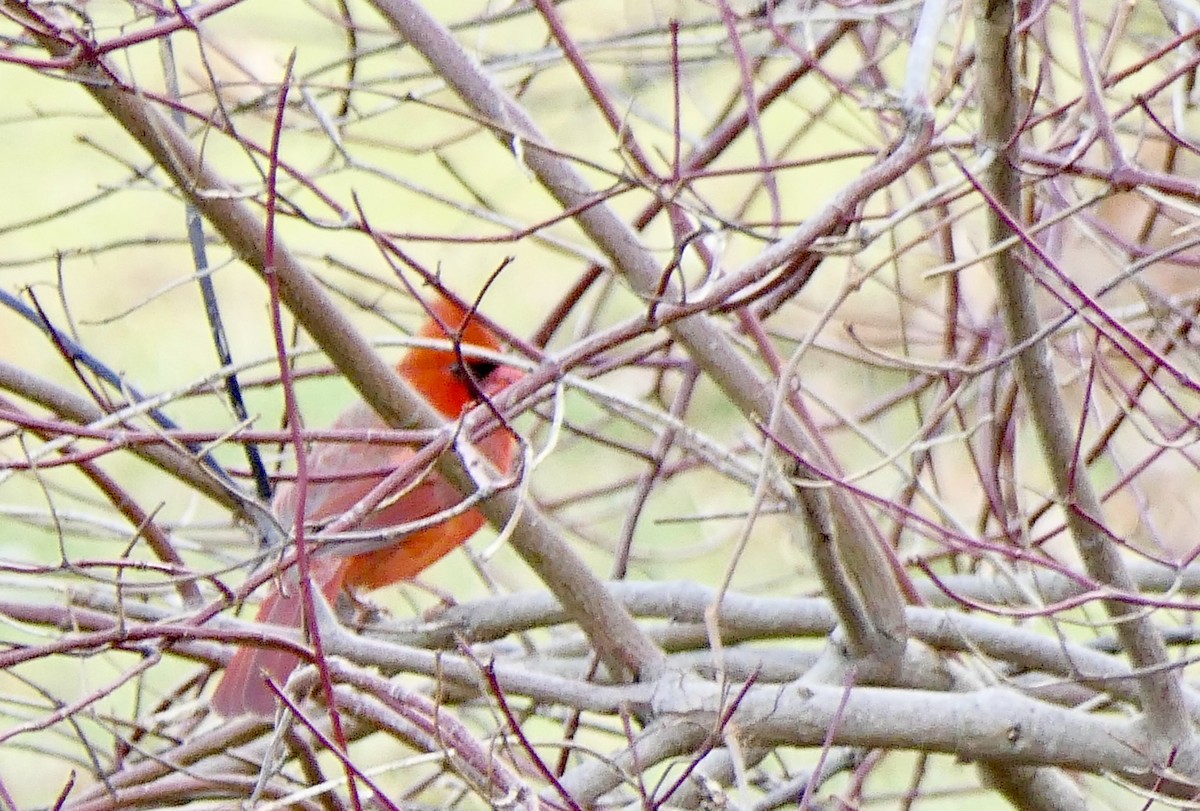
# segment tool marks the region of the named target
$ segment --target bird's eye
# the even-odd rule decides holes
[[[450,371],[455,377],[472,388],[477,384],[482,383],[499,368],[499,364],[493,361],[482,359],[467,359],[464,366],[456,362],[452,366]]]
[[[488,378],[500,365],[493,361],[482,359],[467,360],[467,367],[471,375],[475,380],[482,381]]]

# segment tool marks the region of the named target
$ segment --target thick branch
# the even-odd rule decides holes
[[[70,74],[142,146],[246,264],[265,275],[264,225],[239,194],[200,154],[179,129],[145,98],[130,90],[113,64],[97,63],[71,69]],[[517,491],[506,491],[485,502],[480,508],[495,527],[504,527],[517,515],[521,516],[511,531],[511,544],[547,584],[593,641],[604,662],[616,672],[633,672],[648,676],[661,670],[662,655],[590,573],[581,559],[531,504],[519,504]],[[443,423],[437,414],[401,380],[391,366],[374,351],[347,316],[283,243],[275,246],[273,272],[278,275],[281,299],[295,318],[367,402],[391,427],[434,429]],[[43,47],[55,56],[65,56],[72,51],[70,44],[40,30],[45,27],[20,4],[4,4],[18,19],[25,20]],[[444,454],[438,461],[438,471],[464,493],[475,491],[475,481],[456,454]]]
[[[868,521],[839,488],[825,488],[824,472],[833,469],[813,453],[816,446],[793,411],[774,402],[775,387],[764,380],[704,312],[668,323],[672,336],[687,349],[691,357],[752,422],[766,427],[778,415],[778,440],[800,460],[797,476],[801,481],[790,494],[809,537],[833,542],[857,589],[850,587],[839,565],[821,566],[821,576],[837,586],[832,593],[854,595],[836,605],[855,657],[872,657],[880,667],[897,663],[904,644],[903,602],[887,559]],[[575,211],[575,221],[645,301],[655,303],[682,300],[673,281],[663,284],[663,271],[640,242],[635,232],[603,202],[584,177],[553,147],[524,109],[499,88],[457,41],[423,6],[410,0],[375,0],[375,5],[395,29],[424,56],[475,114],[494,124],[496,136],[509,146],[565,210]]]
[[[1050,359],[1048,343],[1034,339],[1041,330],[1031,277],[1026,273],[1015,246],[995,253],[994,266],[1002,312],[1012,343],[1026,346],[1016,356],[1015,369],[1047,468],[1066,513],[1067,527],[1090,577],[1120,593],[1132,593],[1136,587],[1112,538],[1104,531],[1101,506],[1076,452],[1076,430],[1071,424]],[[977,30],[980,69],[981,147],[997,151],[997,159],[985,170],[984,183],[992,200],[988,212],[990,239],[997,244],[1018,231],[1021,192],[1018,165],[1018,100],[1021,92],[1014,70],[1014,8],[1011,2],[991,0],[978,5]],[[1147,611],[1129,602],[1110,600],[1104,603],[1135,669],[1143,672],[1137,677],[1147,724],[1154,730],[1157,756],[1165,763],[1175,747],[1193,746],[1193,732],[1186,715],[1177,669],[1172,667],[1165,646]]]

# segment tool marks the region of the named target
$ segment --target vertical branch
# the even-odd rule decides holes
[[[1036,309],[1033,286],[1014,245],[997,251],[992,262],[1003,316],[1012,343],[1024,347],[1016,354],[1015,369],[1043,457],[1065,511],[1067,528],[1090,576],[1124,596],[1137,591],[1113,540],[1103,528],[1101,506],[1088,477],[1083,474],[1076,451],[1076,430],[1072,427],[1051,362],[1048,343],[1037,338],[1042,328]],[[980,73],[981,145],[997,154],[985,171],[983,181],[989,196],[988,222],[991,242],[997,245],[1017,233],[1020,204],[1018,101],[1020,91],[1014,69],[1014,6],[1009,0],[989,0],[978,5],[977,28]],[[1163,640],[1149,615],[1139,605],[1112,598],[1104,602],[1121,643],[1139,673],[1139,689],[1147,723],[1160,734],[1162,745],[1156,756],[1165,763],[1172,749],[1194,745],[1192,730],[1184,708],[1178,673],[1171,665]]]
[[[204,224],[199,211],[193,203],[184,202],[184,218],[198,284],[215,351],[222,367],[231,368],[233,360],[208,258],[205,242]],[[262,501],[269,501],[271,494],[269,477],[258,446],[254,443],[245,443],[244,450],[255,484],[256,493]],[[170,98],[178,103],[181,97],[175,54],[171,38],[161,37],[159,44],[165,82]],[[249,423],[249,415],[237,373],[231,370],[224,378],[224,385],[229,404],[239,421]],[[170,110],[171,119],[181,130],[185,128],[184,111],[177,106]],[[259,541],[265,543],[267,539],[264,535]]]

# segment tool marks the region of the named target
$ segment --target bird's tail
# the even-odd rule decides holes
[[[269,647],[240,647],[227,667],[213,697],[213,706],[222,716],[231,717],[245,713],[269,716],[275,711],[275,694],[267,685],[267,679],[272,679],[281,687],[301,660],[291,652]],[[303,592],[298,583],[293,582],[285,593],[277,587],[272,588],[260,608],[256,621],[291,628],[303,628],[304,606]],[[334,604],[342,588],[345,568],[342,562],[328,559],[314,559],[309,571],[313,581],[330,604]]]

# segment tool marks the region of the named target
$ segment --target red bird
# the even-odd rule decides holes
[[[362,550],[362,544],[338,544],[324,547],[309,559],[311,581],[332,605],[344,588],[371,590],[412,578],[470,538],[484,524],[484,517],[474,508],[419,531],[398,537],[391,546]],[[344,514],[415,454],[414,449],[399,445],[364,442],[315,444],[308,459],[314,477],[325,480],[308,486],[305,523],[328,523]],[[439,412],[449,418],[457,417],[482,395],[491,397],[517,378],[517,370],[490,361],[465,357],[465,371],[454,351],[446,349],[414,348],[398,363],[397,372]],[[274,712],[275,696],[265,683],[269,677],[281,685],[300,662],[295,655],[270,648],[241,648],[232,659],[212,699],[216,710],[227,717],[249,712],[266,716]],[[446,480],[432,471],[414,486],[365,516],[355,530],[379,530],[431,517],[460,503],[463,496]],[[500,347],[497,338],[455,303],[443,300],[433,307],[432,316],[419,332],[423,338],[448,339],[490,350]],[[303,628],[303,596],[294,576],[285,593],[274,587],[259,609],[258,621],[294,628]],[[491,433],[476,446],[501,472],[511,470],[517,443],[511,431],[501,428]],[[387,429],[384,423],[366,403],[359,401],[342,414],[332,426],[339,429]],[[279,486],[272,505],[275,516],[289,527],[295,518],[297,493],[292,483]]]

